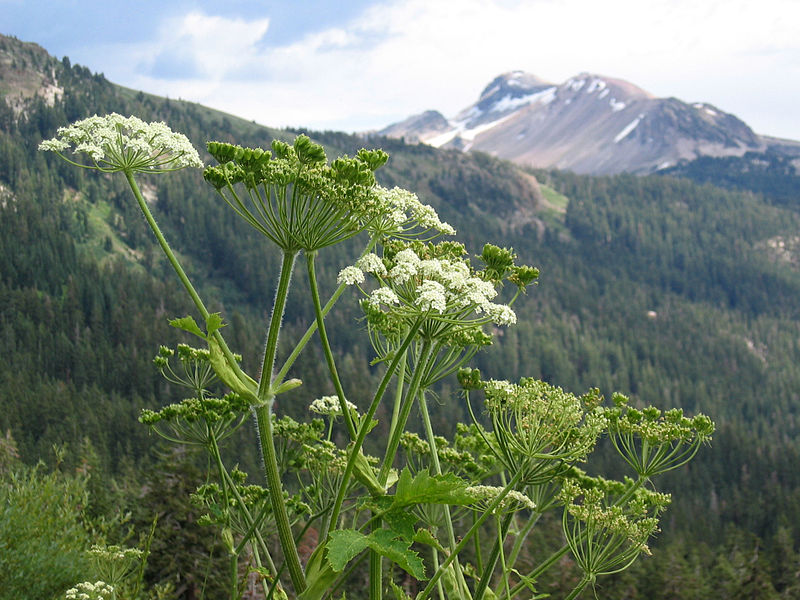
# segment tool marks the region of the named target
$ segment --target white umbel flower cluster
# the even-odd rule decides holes
[[[528,509],[532,510],[536,508],[535,504],[527,495],[515,490],[510,490],[493,512],[498,513],[512,512],[524,509]],[[504,488],[495,486],[481,485],[467,487],[465,491],[474,498],[476,503],[483,506],[488,506],[500,495]]]
[[[364,272],[356,266],[348,266],[341,270],[337,278],[337,284],[342,284],[351,285],[360,284],[365,281]]]
[[[93,583],[89,582],[84,582],[80,583],[66,591],[65,596],[66,600],[105,600],[111,598],[114,591],[112,586],[102,581],[98,581]]]
[[[415,303],[424,311],[434,311],[440,313],[444,313],[447,308],[446,288],[439,282],[432,280],[424,280],[418,289],[418,294]]]
[[[463,319],[470,313],[474,313],[471,321],[491,322],[497,325],[511,325],[516,323],[516,314],[508,305],[492,302],[498,293],[493,284],[472,274],[466,261],[434,258],[422,258],[411,248],[406,248],[394,254],[389,270],[381,258],[374,254],[367,254],[354,265],[347,267],[340,272],[338,281],[349,285],[362,284],[366,273],[372,273],[383,285],[369,294],[368,302],[374,307],[385,305],[403,305],[415,312],[437,313],[441,315],[456,314]]]
[[[430,233],[429,238],[440,234],[449,235],[455,235],[456,231],[452,226],[441,220],[435,210],[430,206],[422,203],[415,194],[407,190],[396,187],[390,190],[385,188],[378,188],[378,192],[387,206],[385,217],[379,223],[375,223],[375,227],[386,234],[391,234],[395,237],[408,238],[420,237]]]
[[[163,122],[147,123],[136,117],[124,117],[116,113],[100,117],[96,115],[76,122],[66,127],[59,128],[55,138],[41,142],[39,149],[56,152],[64,158],[63,152],[71,148],[73,153],[88,155],[93,164],[78,164],[84,167],[97,169],[104,172],[162,172],[176,170],[186,167],[204,167],[198,153],[186,136],[174,132]]]
[[[371,293],[368,299],[369,304],[376,308],[383,304],[388,306],[391,305],[399,305],[400,300],[396,293],[391,288],[385,287],[380,287]]]
[[[330,416],[337,416],[342,414],[340,402],[338,396],[328,395],[314,400],[309,407],[310,411],[321,415]],[[357,412],[357,406],[349,401],[345,400],[347,408],[352,412]]]
[[[379,277],[382,277],[387,275],[386,267],[380,257],[373,253],[368,253],[358,260],[355,266],[364,272],[373,274]]]

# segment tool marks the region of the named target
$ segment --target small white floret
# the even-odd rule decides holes
[[[365,281],[364,272],[356,266],[348,266],[341,270],[337,278],[337,283],[341,285],[343,283],[347,285],[361,284]]]

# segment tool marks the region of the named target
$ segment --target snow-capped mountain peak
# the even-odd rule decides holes
[[[562,168],[584,173],[648,172],[702,155],[718,156],[740,155],[749,150],[764,150],[765,142],[737,118],[705,103],[688,104],[674,98],[660,99],[628,82],[591,73],[581,73],[560,84],[554,84],[523,71],[511,71],[495,78],[483,89],[477,101],[450,118],[446,118],[436,111],[429,111],[388,127],[378,133],[436,146],[482,151],[526,165]]]

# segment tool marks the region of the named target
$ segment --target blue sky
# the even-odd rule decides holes
[[[294,126],[351,131],[379,128],[422,110],[435,109],[450,117],[475,100],[485,85],[499,73],[521,69],[558,84],[583,71],[627,80],[660,97],[674,96],[688,102],[708,102],[740,117],[759,133],[800,140],[800,0],[487,0],[368,0],[255,2],[250,0],[211,2],[194,0],[125,2],[85,0],[0,0],[0,33],[37,43],[59,58],[65,55],[121,85],[162,95],[196,101],[271,126]]]

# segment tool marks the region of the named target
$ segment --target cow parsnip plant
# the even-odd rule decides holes
[[[389,157],[378,149],[328,161],[323,148],[302,134],[291,145],[275,140],[269,150],[209,142],[207,150],[218,164],[204,168],[204,177],[231,209],[272,242],[282,257],[260,373],[247,374],[222,336],[223,317],[209,312],[166,241],[137,185],[136,176],[204,166],[188,140],[165,125],[114,114],[76,122],[40,145],[79,167],[124,175],[141,210],[198,311],[170,323],[198,337],[200,347],[161,348],[154,362],[168,380],[187,389],[185,401],[141,414],[141,421],[171,441],[205,447],[211,458],[215,478],[192,496],[229,551],[231,600],[242,597],[240,557],[249,556],[267,598],[324,599],[365,595],[367,590],[346,589],[355,571],[362,568],[369,581],[369,598],[410,598],[399,579],[418,581],[416,600],[535,597],[537,579],[569,552],[584,575],[568,598],[575,598],[599,576],[627,568],[647,547],[670,497],[655,491],[653,477],[688,462],[713,433],[713,423],[703,415],[688,419],[679,410],[635,409],[619,394],[608,407],[595,389],[579,397],[532,378],[517,383],[489,380],[465,366],[478,350],[491,343],[493,328],[513,326],[517,318],[512,305],[538,277],[538,269],[517,263],[514,251],[486,243],[474,264],[461,243],[438,240],[456,233],[410,191],[380,188],[373,174]],[[348,400],[346,389],[362,382],[341,382],[324,320],[349,285],[359,289],[369,338],[384,374],[364,412]],[[279,394],[296,403],[301,382],[288,374],[315,333],[322,348],[335,394],[313,400],[305,423],[272,415]],[[290,282],[302,254],[316,318],[282,365],[276,364],[276,353]],[[456,372],[473,422],[459,425],[452,441],[435,434],[427,408],[433,385]],[[220,452],[220,443],[251,414],[255,415],[267,486],[256,486]],[[336,288],[323,306],[315,269],[318,252],[359,235],[366,240],[362,253],[339,273]],[[546,511],[560,512],[565,543],[537,567],[525,569],[519,556],[532,529]],[[588,476],[580,468],[604,434],[634,472],[622,482]],[[381,402],[390,403],[392,417],[382,457],[366,456],[363,448]],[[317,544],[304,565],[297,546],[311,527],[318,531]],[[117,597],[112,585],[87,582],[83,587],[102,597]],[[423,430],[417,434],[406,427],[415,405],[422,416]],[[350,443],[337,446],[333,432],[342,427]],[[70,594],[89,593],[78,585]],[[477,393],[483,407],[472,406]]]

